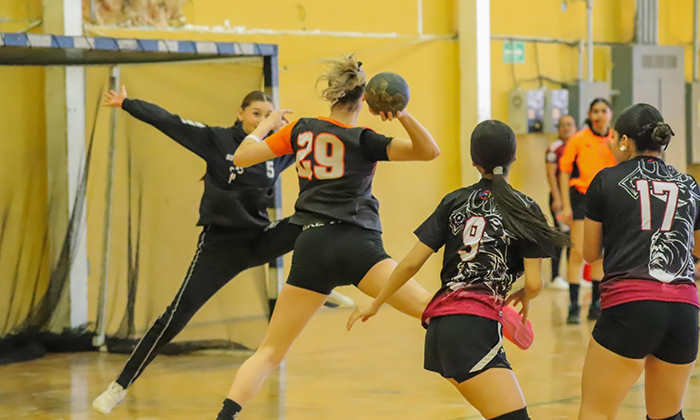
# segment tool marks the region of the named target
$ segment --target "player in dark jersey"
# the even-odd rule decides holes
[[[371,304],[357,308],[348,321],[348,330],[359,319],[366,320],[377,313],[380,307],[421,268],[432,254],[445,247],[441,275],[442,287],[435,295],[422,316],[423,325],[427,328],[425,344],[425,369],[439,373],[453,384],[460,392],[486,419],[515,420],[529,420],[523,395],[507,360],[502,344],[502,310],[509,300],[522,305],[523,324],[527,319],[530,302],[542,290],[541,259],[554,254],[555,246],[568,245],[568,236],[549,226],[541,210],[532,199],[510,187],[506,177],[516,155],[516,138],[510,127],[500,121],[490,120],[479,124],[471,135],[471,159],[483,178],[477,183],[446,195],[435,211],[415,232],[419,241],[396,268],[384,288]],[[513,282],[525,272],[525,287],[507,297]]]
[[[270,262],[291,250],[301,229],[286,219],[270,222],[266,209],[272,206],[273,186],[281,172],[294,163],[294,156],[281,156],[244,169],[233,164],[233,155],[246,136],[274,111],[272,99],[263,92],[253,91],[245,97],[238,112],[237,121],[231,128],[213,127],[184,119],[148,102],[127,98],[126,90],[123,86],[120,93],[111,91],[105,95],[104,106],[120,107],[136,118],[153,126],[206,161],[207,167],[204,177],[204,193],[201,201],[198,225],[203,227],[198,241],[196,253],[181,287],[171,304],[148,331],[135,349],[116,381],[94,401],[93,408],[107,414],[124,398],[128,389],[162,348],[180,332],[199,309],[222,287],[243,270]],[[266,133],[280,127],[272,125]]]
[[[622,112],[615,123],[613,150],[619,162],[617,166],[603,170],[593,179],[585,198],[584,258],[590,263],[603,258],[605,276],[601,284],[602,313],[594,328],[584,365],[582,383],[582,404],[579,419],[612,419],[628,391],[645,370],[647,419],[680,420],[683,397],[698,353],[698,296],[694,278],[693,252],[697,255],[700,226],[700,189],[693,177],[679,172],[661,159],[662,152],[670,142],[673,132],[657,109],[647,104],[636,104]]]
[[[265,121],[243,142],[234,157],[235,163],[244,167],[279,156],[296,155],[300,189],[291,223],[304,228],[296,242],[289,277],[282,289],[263,344],[239,369],[217,420],[232,420],[253,396],[267,377],[281,362],[294,341],[334,287],[353,284],[370,296],[376,295],[397,264],[385,252],[382,241],[377,199],[371,193],[372,181],[378,161],[395,160],[431,160],[438,156],[439,149],[429,132],[406,111],[393,115],[382,115],[382,119],[399,119],[411,140],[385,137],[369,129],[355,126],[363,105],[366,77],[357,60],[352,57],[333,62],[327,74],[320,79],[329,82],[323,96],[332,103],[330,117],[304,118],[286,126],[262,143],[257,137],[269,130]],[[431,295],[415,281],[410,281],[390,303],[405,314],[420,317]],[[279,120],[270,119],[270,126],[277,124]]]

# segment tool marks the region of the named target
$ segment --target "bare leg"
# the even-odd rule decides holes
[[[526,405],[523,395],[513,371],[503,368],[492,368],[466,381],[459,383],[452,379],[449,380],[469,403],[477,409],[484,418],[489,419],[524,408]]]
[[[252,399],[271,372],[281,363],[292,344],[318,309],[322,306],[327,296],[322,294],[285,284],[281,291],[266,334],[263,342],[255,353],[243,363],[236,375],[227,397],[243,406]]]
[[[389,304],[399,311],[416,318],[420,318],[427,305],[433,296],[412,278],[388,300]],[[386,259],[374,265],[360,282],[357,287],[364,293],[372,297],[376,297],[379,293],[391,274],[398,264],[393,259]]]
[[[614,419],[618,409],[624,398],[641,374],[644,367],[644,359],[631,359],[620,356],[604,348],[593,339],[591,339],[589,345],[584,365],[582,379],[582,402],[578,420],[610,420]]]
[[[647,412],[648,416],[653,419],[661,419],[670,417],[681,411],[684,395],[695,364],[695,362],[683,365],[677,365],[664,362],[653,356],[646,357],[645,372],[645,392]]]

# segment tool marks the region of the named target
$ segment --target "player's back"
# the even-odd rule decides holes
[[[700,191],[696,182],[691,176],[681,173],[661,160],[653,157],[641,156],[602,171],[596,176],[586,196],[586,216],[603,224],[603,237],[605,281],[630,279],[658,281],[663,283],[678,282],[692,282],[694,265],[692,255],[694,244],[694,232],[698,224]]]
[[[303,118],[295,122],[291,130],[291,145],[296,157],[296,166],[299,179],[300,192],[295,207],[293,222],[304,225],[331,220],[336,220],[352,223],[368,229],[381,231],[378,213],[379,203],[372,193],[372,182],[377,162],[381,160],[388,160],[387,147],[391,139],[365,128],[348,126],[334,120],[321,118]]]

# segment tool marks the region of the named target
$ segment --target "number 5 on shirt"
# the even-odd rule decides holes
[[[345,146],[341,140],[334,135],[326,133],[319,133],[314,140],[312,132],[305,132],[297,137],[297,143],[300,148],[297,152],[297,162],[296,166],[299,177],[309,179],[327,180],[341,178],[344,174],[344,169]],[[313,151],[313,160],[309,157]]]

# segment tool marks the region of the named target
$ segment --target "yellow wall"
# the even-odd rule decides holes
[[[432,210],[443,195],[459,186],[461,160],[459,154],[459,86],[457,41],[448,39],[418,42],[414,39],[339,38],[330,36],[268,35],[242,35],[196,31],[150,31],[103,29],[90,34],[112,36],[276,43],[280,48],[280,89],[283,106],[294,108],[296,117],[328,114],[328,105],[319,98],[313,83],[322,70],[321,59],[347,53],[357,53],[369,74],[392,70],[404,75],[413,90],[409,110],[433,133],[442,149],[442,156],[428,163],[385,163],[380,165],[375,183],[375,192],[380,200],[387,250],[397,258],[402,257],[415,242],[411,232]],[[313,30],[368,32],[393,32],[415,36],[417,31],[415,2],[404,0],[375,1],[357,0],[348,11],[340,10],[337,3],[323,0],[305,0],[298,2],[267,2],[275,6],[262,9],[258,3],[247,1],[194,0],[186,3],[185,14],[189,24],[210,26],[224,25],[283,30]],[[0,166],[0,204],[11,203],[14,210],[24,206],[26,197],[32,197],[31,227],[35,230],[27,246],[36,250],[45,224],[41,214],[45,207],[45,157],[43,118],[43,73],[41,69],[0,69],[0,130],[13,141],[0,142],[2,161],[8,157],[13,164]],[[491,30],[493,34],[581,39],[585,36],[586,20],[585,2],[568,0],[568,12],[561,11],[562,0],[538,0],[536,8],[529,2],[518,0],[491,0]],[[163,289],[173,293],[181,280],[196,240],[196,179],[184,180],[192,189],[192,202],[174,206],[165,202],[160,204],[167,209],[159,223],[183,229],[182,242],[164,244],[169,248],[177,248],[184,261],[162,267]],[[543,153],[552,136],[520,136],[518,160],[513,170],[512,184],[536,198],[545,208],[547,190],[544,176]],[[625,42],[633,39],[634,0],[595,1],[594,40],[609,42]],[[660,43],[665,44],[688,43],[692,37],[692,0],[660,0]],[[541,44],[538,48],[541,72],[558,81],[573,81],[578,76],[577,50],[557,45]],[[507,93],[515,87],[511,66],[502,63],[502,41],[492,41],[492,87],[493,117],[507,121]],[[424,33],[448,35],[456,32],[456,0],[424,0]],[[0,3],[0,17],[13,17],[19,22],[0,23],[0,31],[11,31],[20,29],[41,16],[41,0],[5,0]],[[169,91],[144,86],[137,94],[157,103],[163,102],[178,108],[177,97],[185,104],[196,91],[174,82]],[[523,88],[535,88],[538,84],[524,81],[536,76],[535,45],[527,44],[525,63],[513,66]],[[20,236],[7,231],[0,262],[0,274],[4,280],[12,272],[14,259],[5,249],[19,246]],[[610,68],[609,47],[595,47],[595,79],[609,81]],[[364,112],[359,122],[390,135],[403,135],[399,123],[384,123]],[[295,175],[289,170],[283,177],[285,214],[290,214],[297,189]],[[432,288],[436,287],[439,261],[435,258],[419,276],[419,280]],[[91,257],[91,280],[98,273],[100,240],[91,234],[88,245]],[[88,205],[89,218],[99,224],[101,194],[93,192]],[[224,107],[232,115],[241,97],[232,95]],[[227,124],[219,111],[218,116],[198,118],[212,124]],[[182,156],[184,162],[199,171],[200,165],[194,157]],[[208,89],[217,82],[204,78],[199,81]],[[193,73],[183,68],[175,71],[184,78]],[[686,68],[690,78],[690,50],[688,46]],[[88,110],[93,106],[94,98],[88,95]],[[180,200],[175,189],[170,199]],[[183,106],[182,111],[189,114],[191,107]],[[148,309],[153,315],[163,308]]]
[[[387,251],[399,259],[412,247],[415,240],[411,232],[430,214],[443,195],[459,186],[458,91],[458,61],[457,42],[453,40],[428,41],[417,43],[413,40],[393,40],[315,36],[248,36],[191,32],[155,33],[133,31],[101,30],[106,35],[228,41],[261,42],[278,44],[280,53],[280,94],[283,106],[293,108],[295,117],[327,115],[330,107],[319,96],[320,91],[314,88],[316,79],[324,69],[321,60],[331,57],[340,57],[341,53],[356,53],[369,75],[383,71],[393,71],[403,75],[412,88],[409,109],[433,134],[442,148],[442,156],[435,161],[426,163],[380,163],[373,190],[380,201]],[[306,23],[297,21],[300,11],[297,6],[288,4],[260,19],[257,5],[247,2],[232,2],[228,6],[212,1],[196,1],[192,9],[185,8],[188,17],[194,25],[222,25],[227,18],[232,26],[244,25],[249,28],[345,30],[350,31],[416,33],[416,13],[402,1],[389,2],[377,10],[377,3],[363,0],[352,7],[356,10],[374,9],[375,14],[357,13],[345,19],[326,19],[337,8],[330,1],[306,1]],[[424,23],[425,33],[450,34],[455,32],[453,12],[455,5],[452,1],[435,1],[432,8],[425,7]],[[359,122],[391,136],[406,136],[399,123],[384,123],[364,111]],[[292,169],[283,176],[285,214],[291,214],[298,189],[296,175]],[[439,262],[436,257],[421,278],[436,288]],[[383,17],[400,6],[404,12],[394,14],[395,18],[387,20]],[[240,98],[232,96],[230,104],[231,113],[238,106]],[[179,280],[181,273],[172,273]],[[194,223],[180,219],[179,223]]]

